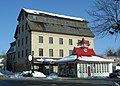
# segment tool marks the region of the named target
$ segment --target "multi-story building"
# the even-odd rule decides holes
[[[7,66],[7,70],[11,70],[10,71],[12,70],[14,73],[15,69],[15,60],[14,62],[16,55],[16,42],[15,41],[11,43],[10,42],[10,47],[8,51],[7,52],[7,62],[6,60]]]
[[[94,35],[88,27],[88,22],[85,20],[81,18],[79,18],[67,16],[56,14],[45,12],[27,9],[23,8],[20,13],[17,20],[18,20],[18,24],[16,28],[16,31],[14,36],[16,43],[16,47],[15,58],[12,64],[14,64],[15,71],[19,71],[28,70],[30,69],[30,63],[28,59],[28,55],[31,55],[34,51],[34,58],[51,59],[58,59],[63,58],[71,54],[74,47],[76,47],[78,42],[83,37],[89,41],[91,45],[88,47],[93,48],[94,48]],[[40,67],[40,63],[36,64],[36,65]],[[13,70],[12,68],[11,70]]]

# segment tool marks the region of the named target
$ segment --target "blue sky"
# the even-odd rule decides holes
[[[17,18],[21,9],[21,8],[25,8],[39,10],[54,13],[65,15],[71,16],[78,17],[85,19],[90,22],[91,21],[91,17],[87,14],[86,10],[89,10],[92,5],[94,0],[1,0],[0,3],[0,35],[0,54],[3,53],[4,53],[8,50],[10,46],[10,42],[14,41],[14,35],[17,23]],[[100,39],[96,37],[95,38],[94,42],[95,44],[95,48],[94,48],[96,53],[100,55],[101,54],[103,54],[107,51],[105,50],[111,49],[115,50],[119,48],[120,48],[120,36],[115,42],[114,36],[111,36],[107,37]]]

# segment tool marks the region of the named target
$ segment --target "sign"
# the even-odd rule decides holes
[[[32,55],[29,55],[28,58],[29,61],[32,61]]]

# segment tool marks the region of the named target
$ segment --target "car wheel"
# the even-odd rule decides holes
[[[110,74],[109,77],[112,78],[113,76],[114,75]]]

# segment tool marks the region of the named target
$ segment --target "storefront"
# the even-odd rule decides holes
[[[63,76],[69,76],[81,78],[94,77],[107,77],[110,75],[108,74],[112,72],[112,63],[115,61],[111,59],[106,59],[103,57],[96,55],[93,49],[91,49],[84,45],[88,45],[88,41],[87,43],[83,38],[80,44],[83,46],[79,47],[75,47],[73,51],[72,55],[56,61],[57,64],[58,62],[58,75]]]
[[[34,60],[34,69],[43,73],[47,75],[51,74],[52,73],[57,73],[57,71],[58,67],[56,63],[53,62],[57,60],[49,59],[43,59],[37,58],[35,59]]]

